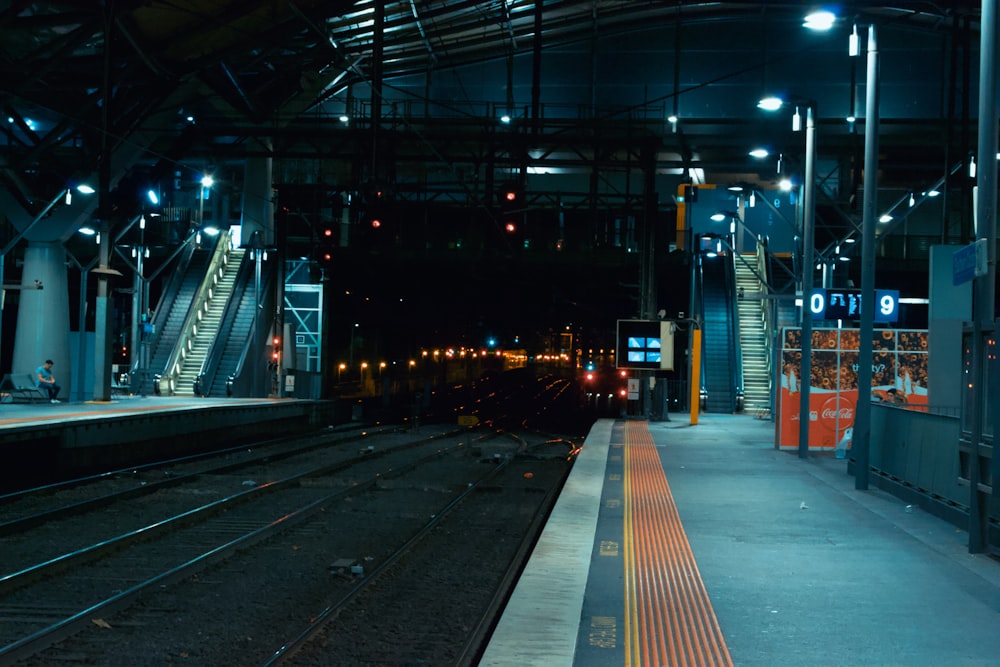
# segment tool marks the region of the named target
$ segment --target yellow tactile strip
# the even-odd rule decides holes
[[[625,500],[624,538],[625,596],[625,667],[706,666],[732,666],[732,661],[674,502],[657,450],[645,421],[629,421],[625,426],[624,492]]]

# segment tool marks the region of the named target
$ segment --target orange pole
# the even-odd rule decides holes
[[[690,410],[690,424],[695,426],[698,422],[698,416],[700,405],[700,367],[701,345],[701,330],[693,327],[692,332],[691,377],[690,398],[691,409]]]

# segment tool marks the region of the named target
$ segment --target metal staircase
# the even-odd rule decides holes
[[[738,258],[735,263],[736,275],[739,342],[742,350],[743,370],[744,407],[747,412],[756,413],[770,408],[771,399],[770,374],[766,341],[765,313],[763,307],[766,302],[763,298],[762,285],[748,264]],[[756,257],[752,255],[745,258],[750,262],[756,262]]]

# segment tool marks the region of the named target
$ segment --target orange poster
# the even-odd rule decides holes
[[[858,399],[859,330],[835,329],[815,329],[812,333],[812,356],[809,399],[809,450],[832,450],[853,424]],[[868,400],[884,400],[892,387],[905,405],[927,405],[927,331],[876,330],[873,340],[872,367],[872,384]],[[778,402],[778,447],[784,449],[797,449],[799,443],[801,400],[801,329],[785,329],[782,337],[781,366],[781,381]]]

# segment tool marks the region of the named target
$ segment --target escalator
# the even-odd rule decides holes
[[[178,266],[171,275],[154,310],[154,315],[152,321],[154,333],[150,342],[149,368],[157,375],[164,369],[174,350],[181,328],[194,299],[204,279],[212,254],[211,248],[188,246],[178,259]]]
[[[735,277],[730,254],[721,254],[715,257],[699,256],[700,289],[702,322],[702,385],[707,395],[704,400],[704,409],[709,412],[729,414],[737,411],[741,390],[742,364],[736,326]]]
[[[261,283],[255,283],[254,264],[242,250],[231,248],[228,233],[220,236],[215,248],[200,247],[189,250],[181,257],[177,268],[164,289],[153,320],[155,335],[151,343],[150,369],[153,373],[153,390],[162,395],[205,396],[265,396],[269,390],[266,359],[262,362],[260,354],[254,355],[248,369],[253,371],[252,381],[233,382],[247,356],[247,347],[262,351],[272,324],[269,320],[264,324],[253,321],[255,311],[268,313],[274,309],[264,308]],[[272,290],[272,283],[267,280],[265,298]]]
[[[263,350],[271,333],[272,321],[261,314],[274,312],[274,297],[275,263],[257,262],[251,257],[243,262],[224,314],[218,337],[205,362],[200,380],[203,395],[214,397],[237,396],[248,396],[266,393],[266,387],[269,374],[266,362],[261,355],[254,356],[247,353],[253,349]]]

